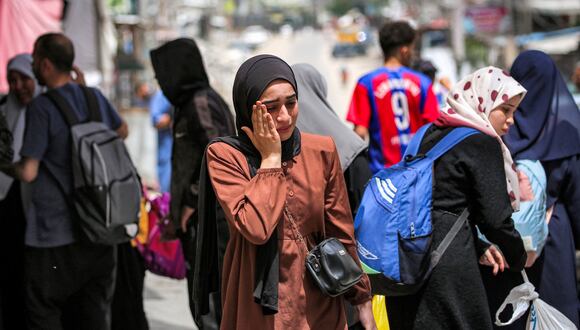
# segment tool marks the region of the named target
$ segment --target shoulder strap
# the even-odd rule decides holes
[[[461,214],[455,222],[452,227],[441,242],[435,251],[432,252],[429,266],[428,275],[433,270],[438,263],[445,252],[451,243],[465,223],[469,215],[467,207]]]
[[[54,103],[56,107],[64,118],[67,123],[71,127],[79,123],[79,121],[76,115],[67,100],[55,89],[51,89],[44,94]]]
[[[84,95],[86,100],[89,113],[89,121],[101,122],[103,120],[102,119],[98,104],[98,101],[94,92],[93,92],[87,87],[83,85],[79,85]]]
[[[427,152],[426,157],[430,158],[434,160],[437,159],[457,144],[462,141],[469,136],[479,133],[480,131],[472,128],[464,127],[459,127],[454,129],[442,139],[432,148]]]
[[[418,152],[422,141],[425,134],[427,130],[431,127],[432,123],[430,123],[423,126],[418,130],[417,130],[415,134],[408,145],[403,156],[403,160],[404,159],[408,156],[415,156]]]

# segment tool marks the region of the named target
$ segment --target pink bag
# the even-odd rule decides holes
[[[180,240],[164,241],[161,240],[162,227],[167,226],[170,220],[167,217],[169,210],[170,195],[166,192],[161,195],[152,196],[146,193],[146,198],[150,205],[149,218],[149,232],[147,244],[142,244],[138,243],[137,247],[143,257],[146,268],[153,273],[163,276],[176,279],[184,279],[186,275],[186,270],[184,257]]]

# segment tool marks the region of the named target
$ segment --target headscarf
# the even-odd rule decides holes
[[[171,103],[175,106],[180,106],[190,101],[197,90],[207,87],[209,87],[209,81],[200,51],[196,43],[193,39],[185,38],[180,38],[169,42],[150,52],[151,60],[156,78],[164,94]]]
[[[12,143],[13,157],[12,161],[15,162],[20,159],[20,150],[22,146],[25,126],[25,114],[27,105],[23,105],[12,92],[7,95],[6,103],[1,108],[6,120],[7,125],[12,134]],[[40,88],[35,78],[32,68],[32,56],[29,54],[19,54],[10,59],[7,65],[7,72],[14,70],[34,80],[35,84],[34,97],[40,93]],[[0,200],[5,197],[14,180],[0,172]]]
[[[496,137],[501,146],[503,156],[507,187],[513,209],[519,210],[519,188],[516,168],[508,149],[489,121],[490,112],[520,93],[524,97],[527,90],[522,86],[506,72],[498,68],[490,66],[478,70],[466,77],[456,84],[447,97],[445,107],[436,123],[439,126],[465,126],[474,128],[492,137]]]
[[[545,53],[535,50],[530,50],[520,54],[513,63],[511,70],[513,77],[521,83],[529,92],[525,100],[519,105],[519,109],[515,114],[515,124],[504,139],[515,159],[527,159],[545,161],[559,159],[574,155],[580,154],[580,113],[572,95],[567,88],[563,78],[552,59]]]
[[[280,79],[284,80],[291,84],[298,97],[298,90],[294,73],[288,64],[278,57],[271,55],[259,55],[249,59],[242,64],[235,77],[233,89],[233,98],[236,115],[236,124],[238,132],[238,142],[236,147],[246,155],[251,173],[255,173],[260,165],[261,156],[241,128],[245,126],[252,130],[253,126],[251,121],[252,107],[272,81]],[[274,230],[268,241],[263,245],[257,246],[253,297],[256,303],[260,304],[264,315],[274,314],[278,312],[279,255],[277,230]],[[296,127],[291,137],[287,140],[282,142],[282,160],[290,160],[300,153],[300,132]]]
[[[27,53],[23,53],[13,57],[13,58],[9,60],[7,66],[7,70],[15,70],[35,80],[36,81],[32,68],[32,63],[33,59],[31,55]]]
[[[324,78],[316,68],[309,64],[301,63],[292,66],[297,82],[300,87],[300,94],[299,105],[300,113],[297,124],[301,131],[322,135],[330,136],[334,139],[339,155],[342,168],[344,172],[350,165],[357,155],[367,148],[367,143],[358,136],[341,121],[327,101],[327,84]]]
[[[276,80],[284,80],[291,84],[298,98],[298,89],[294,73],[289,65],[280,58],[273,55],[257,55],[245,61],[239,68],[234,80],[233,91],[233,100],[236,116],[236,128],[241,139],[246,142],[247,148],[246,152],[258,157],[261,157],[241,128],[245,126],[253,130],[251,117],[252,113],[252,107],[266,89],[270,83]],[[285,161],[289,160],[300,153],[300,132],[296,127],[291,137],[287,140],[282,142],[282,159]]]

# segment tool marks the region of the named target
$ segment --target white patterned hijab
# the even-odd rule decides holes
[[[509,150],[495,131],[489,120],[490,112],[495,109],[513,97],[519,95],[525,96],[527,90],[522,86],[505,71],[495,67],[490,66],[478,70],[458,82],[447,96],[446,105],[441,111],[441,115],[436,124],[440,126],[465,126],[474,128],[490,136],[496,137],[501,145],[508,192],[514,211],[519,210],[519,203],[520,197],[517,172]]]

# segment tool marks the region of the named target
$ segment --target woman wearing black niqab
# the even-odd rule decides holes
[[[166,43],[160,47],[151,51],[151,59],[156,78],[164,94],[175,108],[175,113],[172,125],[173,141],[171,163],[171,181],[170,224],[163,233],[168,238],[180,238],[185,258],[190,266],[196,262],[196,230],[192,230],[192,226],[196,226],[198,222],[199,206],[200,190],[204,188],[199,182],[203,154],[209,142],[217,137],[235,134],[234,119],[228,106],[221,96],[210,86],[201,53],[195,41],[188,38],[180,38]],[[193,267],[188,267],[187,275],[190,309],[195,320],[201,328],[211,328],[214,320],[202,320],[197,312],[199,307],[193,296]],[[213,310],[214,314],[219,314],[219,310]]]
[[[529,91],[515,113],[515,124],[504,139],[515,160],[528,159],[541,161],[547,176],[547,208],[553,210],[549,222],[549,235],[541,257],[537,260],[531,270],[531,274],[541,274],[539,290],[541,299],[560,311],[578,327],[580,323],[580,302],[577,287],[575,251],[580,248],[580,112],[557,67],[549,55],[537,50],[530,50],[520,54],[512,64],[511,75]],[[543,269],[535,269],[543,265]]]
[[[361,319],[370,329],[374,329],[370,300],[370,287],[366,277],[343,296],[334,298],[324,295],[305,271],[306,249],[295,233],[299,231],[309,250],[325,237],[335,237],[341,240],[353,258],[358,261],[355,248],[353,224],[338,154],[331,138],[302,133],[296,127],[299,91],[292,69],[281,59],[271,55],[260,55],[247,60],[239,69],[234,82],[233,99],[237,117],[238,142],[234,144],[219,141],[210,145],[206,152],[208,175],[219,203],[225,214],[229,231],[229,239],[225,252],[222,271],[221,292],[223,309],[221,323],[221,329],[308,329],[312,328],[345,329],[346,323],[342,301],[343,297],[359,308]]]

